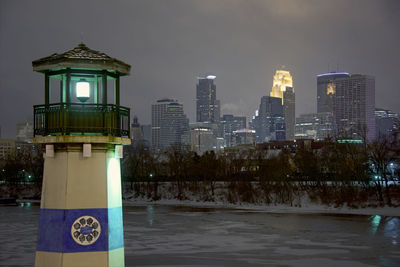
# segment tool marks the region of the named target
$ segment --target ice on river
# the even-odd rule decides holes
[[[295,266],[400,266],[400,218],[385,216],[310,214],[281,214],[235,209],[213,208],[202,208],[156,205],[124,207],[125,258],[126,266]],[[0,207],[0,266],[33,266],[39,210],[38,206],[22,207]]]

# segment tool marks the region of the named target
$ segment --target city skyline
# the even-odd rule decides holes
[[[362,9],[359,1],[328,1],[323,3],[291,1],[268,2],[244,1],[167,1],[151,1],[114,4],[99,2],[84,2],[78,10],[70,3],[55,3],[44,1],[35,3],[2,1],[0,5],[0,55],[2,59],[0,66],[1,81],[0,122],[3,138],[15,136],[15,125],[31,116],[33,104],[42,104],[43,94],[42,77],[32,71],[31,60],[51,54],[67,51],[82,41],[90,48],[104,52],[132,65],[132,75],[122,82],[121,105],[131,107],[131,116],[137,115],[142,123],[150,123],[151,103],[164,97],[173,97],[183,102],[185,113],[191,121],[195,121],[195,92],[196,76],[215,73],[218,90],[216,98],[220,100],[222,114],[232,114],[250,119],[259,103],[259,99],[271,88],[274,72],[283,64],[293,75],[296,93],[296,118],[300,114],[316,112],[317,100],[317,75],[333,70],[372,75],[376,77],[376,107],[400,112],[397,102],[400,92],[396,78],[400,60],[397,46],[400,37],[397,33],[399,3],[395,1],[362,1]],[[92,19],[99,15],[108,16],[107,10],[113,10],[114,21]],[[66,10],[60,15],[59,9]]]

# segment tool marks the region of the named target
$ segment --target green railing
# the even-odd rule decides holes
[[[58,104],[40,105],[34,106],[34,136],[40,135],[44,136],[49,135],[77,135],[92,134],[108,136],[129,137],[130,108],[118,106],[110,104],[79,104],[73,103],[69,104],[63,103],[56,103]]]

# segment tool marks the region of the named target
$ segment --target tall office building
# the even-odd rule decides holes
[[[152,104],[151,114],[152,118],[151,123],[152,128],[151,133],[151,143],[152,147],[156,149],[160,149],[161,147],[160,140],[161,120],[165,113],[167,109],[167,105],[170,103],[174,102],[176,100],[170,99],[161,99]]]
[[[182,137],[188,130],[188,120],[183,110],[183,104],[176,100],[170,99],[161,99],[152,105],[152,146],[153,148],[162,150],[167,148],[172,145],[182,145]]]
[[[365,137],[367,141],[374,141],[376,133],[375,122],[375,78],[372,76],[355,74],[348,77],[338,78],[333,81],[335,88],[335,99],[333,107],[333,112],[336,124],[338,134],[346,138],[361,139]]]
[[[246,117],[244,116],[234,116],[230,114],[227,114],[223,115],[220,121],[220,131],[221,131],[220,135],[224,140],[226,148],[234,145],[233,139],[233,132],[238,130],[245,129],[246,127]]]
[[[30,143],[32,138],[33,138],[33,120],[31,119],[27,120],[29,121],[18,123],[16,125],[16,140],[18,141]]]
[[[294,91],[292,87],[286,87],[286,89],[284,93],[283,94],[283,107],[285,120],[286,138],[288,140],[294,140],[295,130],[295,95]]]
[[[346,78],[350,77],[350,74],[346,72],[331,72],[317,75],[317,113],[324,112],[333,112],[334,106],[333,108],[336,92],[336,87],[335,83],[334,83],[336,79]]]
[[[287,87],[293,88],[293,80],[291,75],[289,71],[283,70],[276,70],[276,72],[273,78],[273,85],[270,94],[271,97],[277,97],[282,99],[282,104],[283,102],[283,94],[286,90]]]
[[[197,122],[204,122],[219,123],[220,115],[220,102],[216,98],[216,86],[214,82],[216,77],[213,75],[209,75],[205,77],[198,77],[198,83],[196,87],[196,118]]]
[[[399,130],[400,128],[400,122],[398,114],[389,110],[378,108],[376,108],[375,111],[376,131],[376,135],[377,139],[380,138],[387,138],[389,139],[393,137],[393,133]]]
[[[141,132],[142,136],[142,142],[147,145],[150,145],[151,147],[152,137],[152,129],[151,124],[146,124],[148,125],[140,125]]]
[[[398,131],[400,128],[400,124],[399,115],[396,113],[389,110],[378,108],[375,109],[376,132],[376,137],[379,138],[391,138],[394,132]]]
[[[133,123],[131,125],[131,138],[133,143],[137,142],[142,139],[142,135],[140,125],[137,116],[134,116],[133,121]]]
[[[198,123],[192,123],[190,126],[190,133],[189,135],[191,151],[192,151],[200,155],[207,151],[215,151],[217,146],[217,139],[215,136],[213,129],[210,128],[206,125],[204,126]]]
[[[256,132],[255,140],[259,143],[271,141],[276,140],[285,140],[285,121],[282,102],[281,98],[274,97],[268,96],[262,96],[260,105],[259,109],[251,124]]]
[[[294,139],[295,129],[295,94],[293,84],[293,79],[289,71],[283,70],[276,70],[273,80],[273,85],[270,94],[271,97],[277,97],[282,99],[284,114],[285,119],[286,139]]]
[[[168,104],[166,112],[161,120],[160,140],[161,146],[164,150],[173,145],[181,146],[188,143],[188,140],[185,139],[185,135],[187,135],[189,130],[189,121],[184,112],[183,108],[183,104],[178,102]]]
[[[232,137],[232,146],[247,144],[251,144],[255,142],[255,130],[247,129],[241,129],[233,131]]]

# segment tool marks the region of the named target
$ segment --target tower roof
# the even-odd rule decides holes
[[[66,68],[100,69],[102,70],[104,69],[113,71],[117,72],[122,75],[128,75],[130,71],[131,66],[117,59],[113,58],[109,56],[104,53],[88,48],[85,44],[81,43],[71,50],[65,52],[61,54],[55,53],[49,56],[36,60],[32,62],[33,69],[34,71],[43,72],[50,69],[54,70]]]

